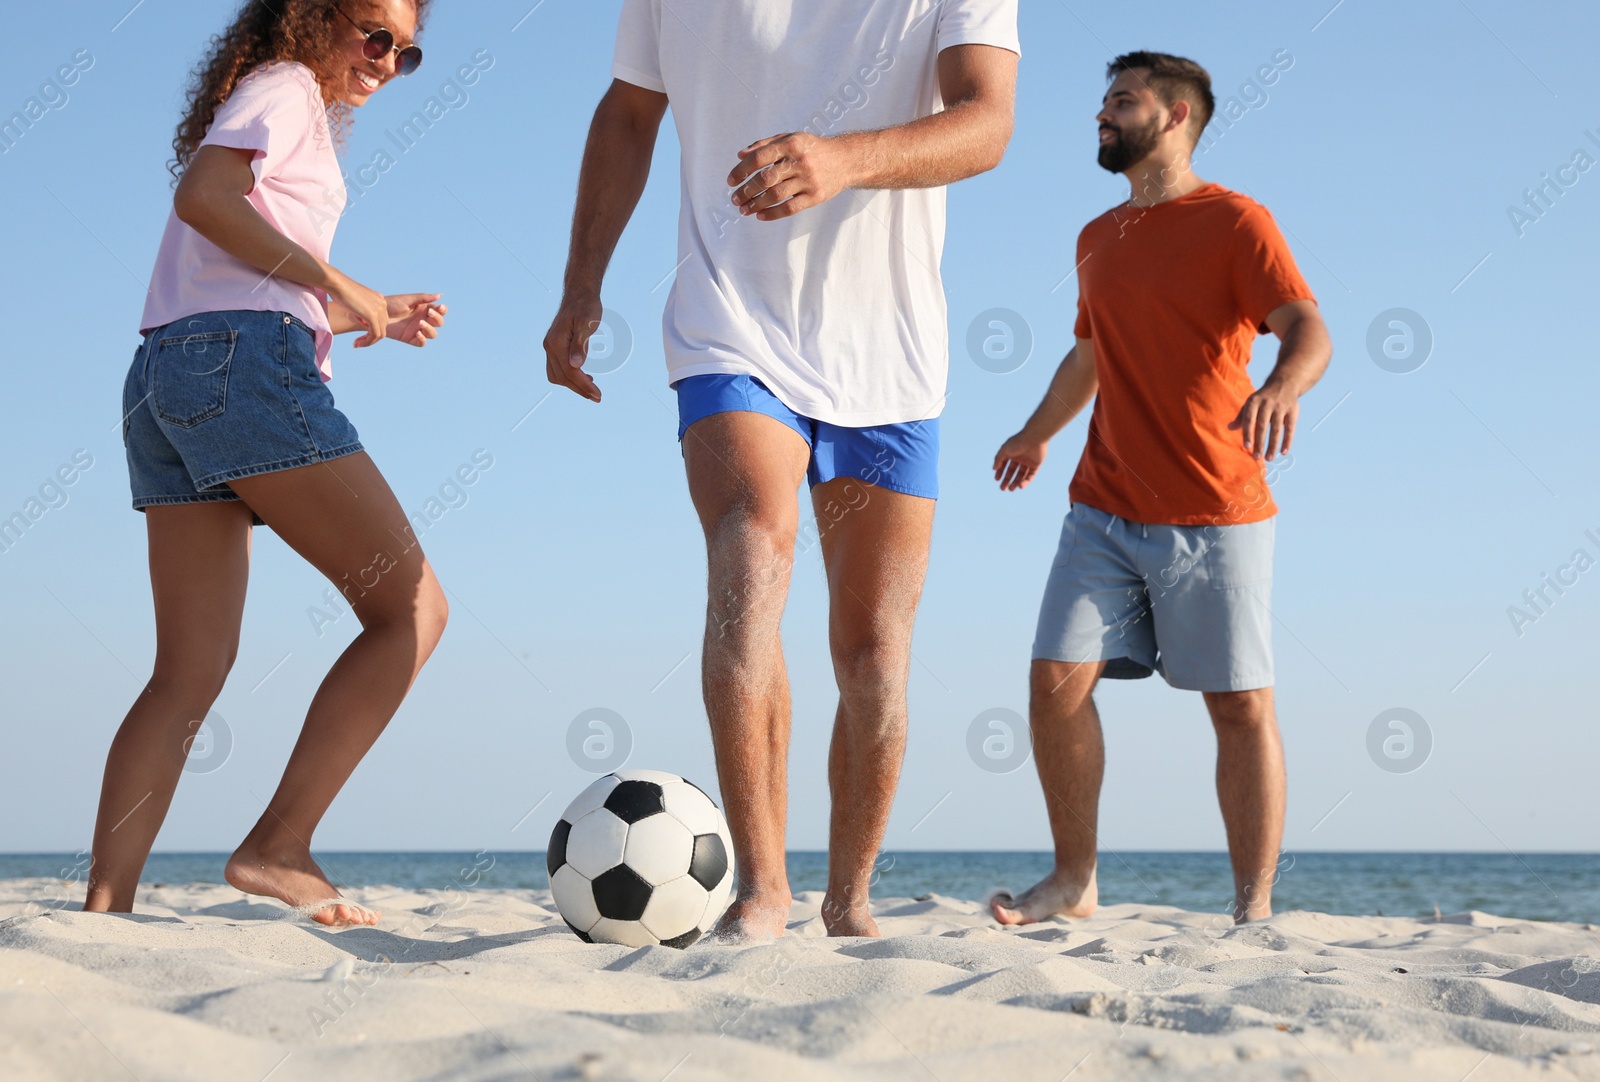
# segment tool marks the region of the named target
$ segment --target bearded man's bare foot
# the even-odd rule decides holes
[[[1058,869],[1017,898],[1003,892],[990,898],[990,906],[996,920],[1003,925],[1017,925],[1035,923],[1057,915],[1084,918],[1092,915],[1098,904],[1096,875],[1091,871],[1087,883]]]
[[[276,851],[270,853],[253,849],[247,844],[235,852],[227,863],[224,874],[228,883],[248,894],[277,898],[293,908],[304,911],[311,920],[329,927],[339,927],[377,924],[380,914],[355,904],[341,901],[339,893],[306,850]]]
[[[776,938],[784,933],[792,900],[787,892],[780,893],[742,894],[736,898],[719,920],[711,934],[712,938],[725,942],[754,942]]]
[[[864,900],[855,904],[835,899],[835,895],[831,891],[824,899],[821,908],[821,915],[828,935],[834,937],[880,937],[881,933]],[[845,898],[853,897],[852,893],[846,892],[841,896]]]

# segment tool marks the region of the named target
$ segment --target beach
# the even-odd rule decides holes
[[[68,884],[48,879],[0,879],[0,1073],[6,1080],[294,1080],[555,1079],[613,1080],[780,1079],[1089,1080],[1134,1078],[1399,1080],[1600,1079],[1600,930],[1593,925],[1503,919],[1475,911],[1424,919],[1289,912],[1240,928],[1218,915],[1150,905],[1108,905],[1091,918],[1002,930],[979,901],[941,897],[883,898],[874,905],[883,940],[831,940],[822,935],[817,892],[798,895],[786,937],[758,945],[697,944],[684,951],[583,944],[564,927],[546,890],[420,890],[374,887],[346,892],[384,915],[378,928],[328,931],[279,906],[216,884],[143,886],[133,917],[78,913]]]

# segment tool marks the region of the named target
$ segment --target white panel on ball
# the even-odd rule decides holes
[[[656,938],[663,941],[676,938],[699,927],[706,907],[707,893],[692,877],[685,875],[655,888],[640,921]]]
[[[619,944],[634,947],[658,945],[658,940],[638,921],[622,921],[600,918],[588,932],[597,943]]]
[[[551,891],[558,910],[565,920],[582,932],[587,932],[601,917],[594,902],[590,882],[574,869],[570,863],[560,867],[551,879]]]
[[[628,825],[605,808],[600,808],[585,815],[574,824],[567,843],[567,862],[588,879],[593,879],[622,862]]]
[[[696,835],[717,832],[723,821],[721,813],[707,796],[689,783],[682,781],[675,781],[669,784],[663,784],[663,798],[666,811],[684,823],[691,833]]]
[[[562,817],[575,825],[579,819],[602,806],[610,793],[621,780],[615,775],[607,775],[598,779],[582,791],[568,806]]]
[[[618,771],[614,776],[621,781],[648,781],[663,785],[682,782],[678,775],[667,772],[645,769]]]
[[[629,828],[625,845],[623,861],[654,887],[687,874],[693,853],[694,837],[685,825],[671,815],[657,814],[638,821]]]
[[[734,874],[730,859],[730,865],[721,882],[710,891],[705,910],[700,922],[701,930],[706,931],[712,928],[730,903],[734,881]]]

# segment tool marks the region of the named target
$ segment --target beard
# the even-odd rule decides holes
[[[1147,126],[1131,130],[1111,129],[1115,136],[1115,141],[1099,146],[1097,160],[1102,168],[1114,173],[1122,173],[1153,153],[1159,143],[1160,121],[1153,117]]]

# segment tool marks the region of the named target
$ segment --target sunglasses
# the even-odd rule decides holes
[[[363,54],[366,59],[376,62],[383,60],[392,52],[398,52],[396,71],[402,77],[409,76],[419,68],[423,57],[422,50],[417,45],[413,44],[402,49],[397,46],[392,32],[384,28],[367,31],[340,8],[336,7],[337,11],[359,31],[365,35]]]

